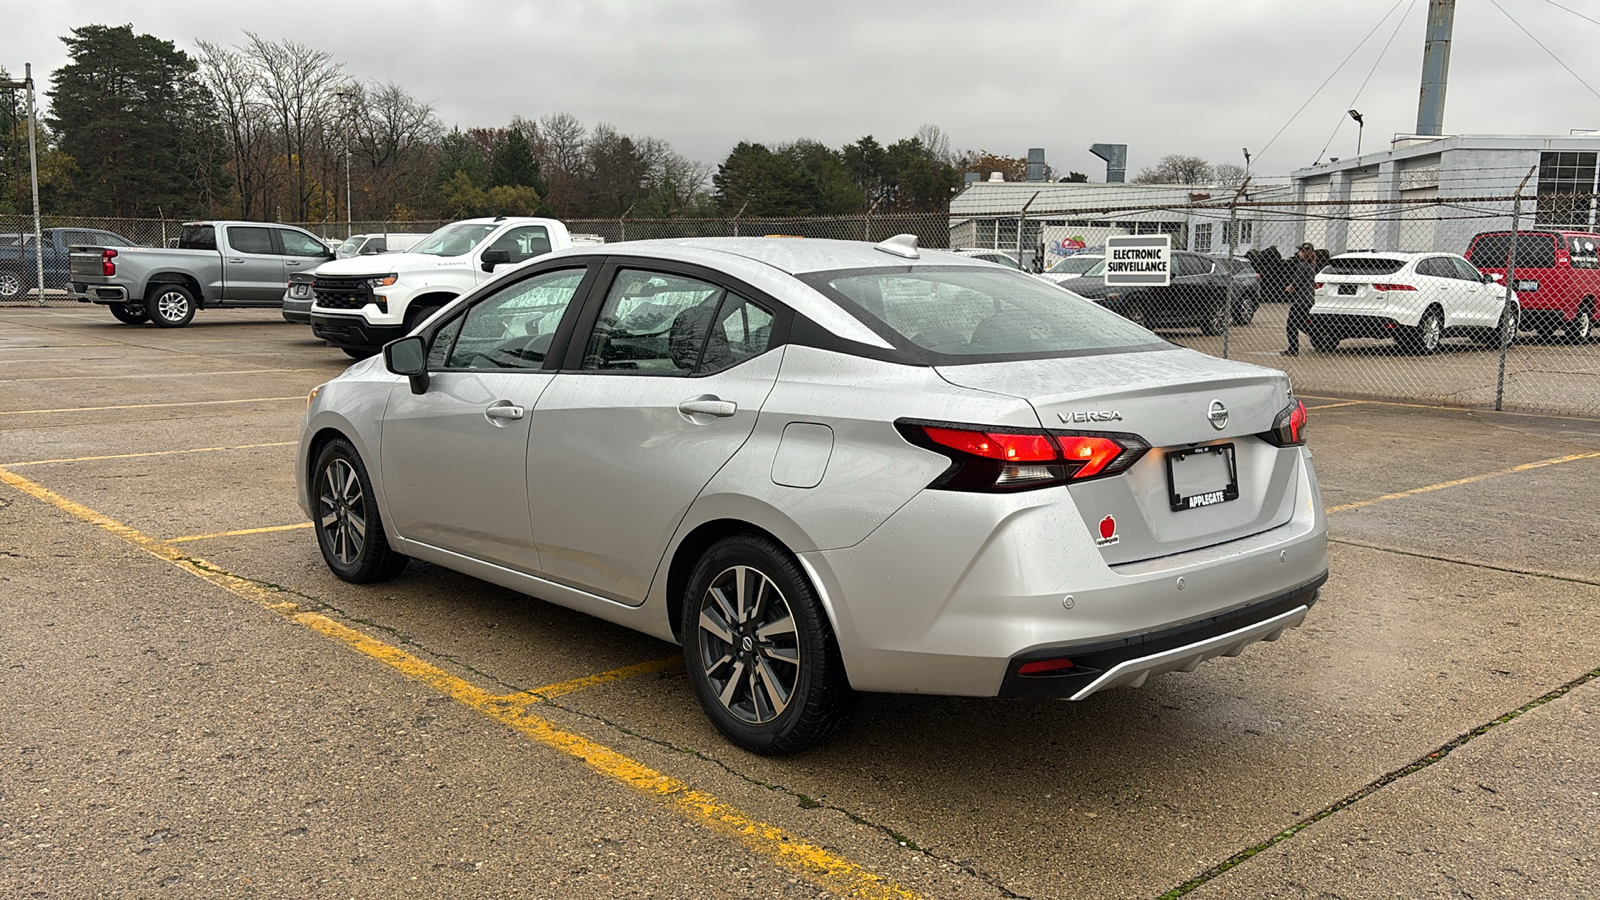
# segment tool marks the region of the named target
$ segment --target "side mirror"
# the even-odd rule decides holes
[[[423,394],[428,388],[429,378],[426,366],[426,344],[420,335],[411,335],[394,341],[385,346],[383,350],[386,367],[390,373],[409,377],[412,394]]]
[[[510,262],[510,252],[502,249],[488,249],[481,255],[481,267],[484,272],[493,272],[496,265]]]
[[[1497,273],[1494,273],[1484,276],[1485,283],[1498,282],[1503,282],[1505,277],[1503,274]]]

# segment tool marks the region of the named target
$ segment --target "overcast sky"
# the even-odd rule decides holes
[[[1257,171],[1281,175],[1325,156],[1354,156],[1357,134],[1344,111],[1354,104],[1371,128],[1363,149],[1383,146],[1393,133],[1414,131],[1428,0],[1400,0],[1396,11],[1269,149],[1268,142],[1390,9],[1396,0],[1342,0],[1320,3],[1255,0],[1036,0],[1032,2],[665,0],[540,0],[273,0],[165,0],[0,0],[0,64],[18,77],[28,61],[42,82],[67,59],[59,37],[84,24],[131,25],[193,51],[195,39],[240,44],[245,30],[330,51],[357,80],[394,81],[432,106],[446,126],[495,126],[557,112],[668,140],[682,155],[716,164],[739,139],[773,144],[807,136],[835,147],[869,133],[886,143],[936,123],[955,147],[1015,156],[1040,146],[1059,173],[1078,169],[1101,181],[1105,166],[1086,151],[1095,142],[1129,144],[1129,176],[1171,152],[1242,164],[1241,147],[1257,155]],[[1577,74],[1568,73],[1488,0],[1461,0],[1454,27],[1445,132],[1566,134],[1572,128],[1600,129],[1600,98],[1578,80],[1600,89],[1600,26],[1558,8],[1557,3],[1600,20],[1600,0],[1497,0]],[[1393,43],[1358,99],[1355,95],[1393,34]]]

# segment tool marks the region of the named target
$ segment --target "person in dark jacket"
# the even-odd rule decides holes
[[[1299,334],[1303,331],[1310,335],[1310,312],[1314,299],[1314,284],[1319,265],[1315,249],[1309,241],[1300,246],[1287,282],[1284,287],[1289,296],[1290,304],[1286,325],[1287,348],[1280,353],[1285,356],[1297,356],[1299,351]]]

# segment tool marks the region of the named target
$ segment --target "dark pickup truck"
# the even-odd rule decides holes
[[[92,245],[117,248],[137,246],[125,237],[105,230],[81,228],[50,228],[42,231],[45,252],[43,257],[45,286],[47,290],[69,290],[70,252],[73,247]],[[38,280],[38,265],[34,234],[0,233],[0,301],[19,299],[36,288]]]
[[[120,322],[134,324],[149,321],[161,327],[181,327],[189,324],[198,308],[280,308],[289,274],[308,271],[334,258],[333,251],[308,231],[269,222],[186,222],[176,248],[75,247],[71,255],[71,291],[78,301],[105,305]]]

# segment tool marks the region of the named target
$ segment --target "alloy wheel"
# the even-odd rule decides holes
[[[773,721],[790,706],[801,677],[801,655],[794,615],[784,595],[764,572],[748,566],[732,566],[713,579],[701,600],[698,619],[698,649],[703,669],[722,706],[738,719],[756,726]]]
[[[184,319],[188,312],[189,298],[183,294],[176,291],[167,291],[160,295],[157,302],[157,311],[162,318],[168,321],[176,322]]]
[[[0,298],[10,298],[15,297],[22,293],[21,280],[16,275],[9,273],[0,274]]]
[[[329,550],[341,565],[353,565],[358,559],[365,544],[367,528],[365,498],[357,472],[346,459],[333,459],[323,471],[323,488],[319,498],[319,526],[327,537]]]
[[[1442,319],[1437,313],[1429,312],[1420,327],[1420,344],[1425,352],[1432,352],[1438,348],[1442,341]]]

